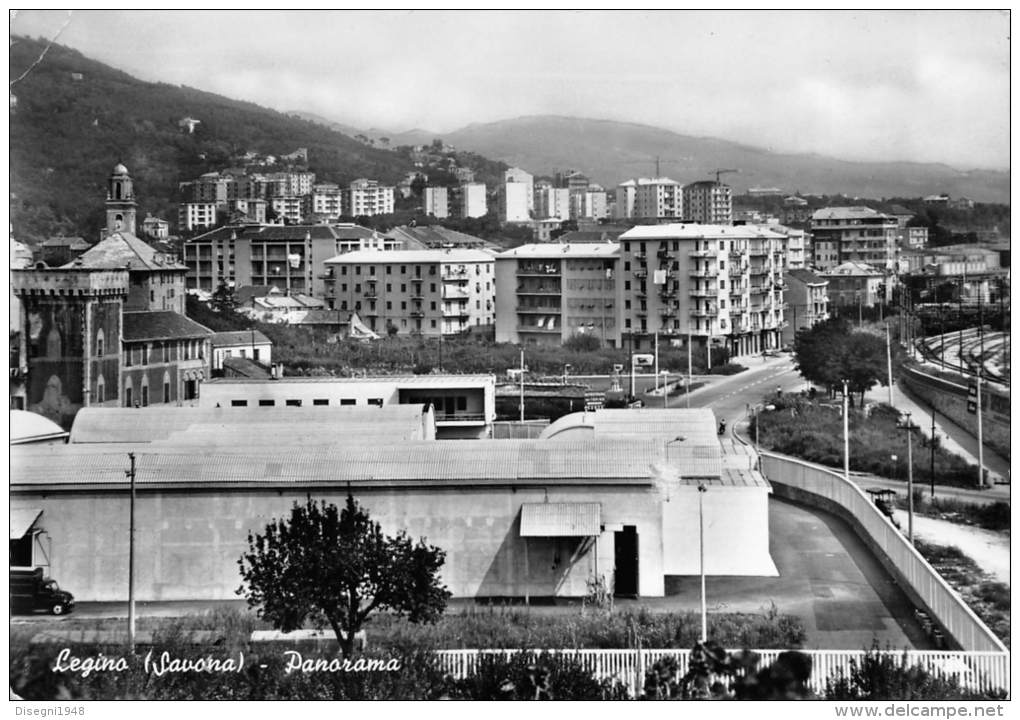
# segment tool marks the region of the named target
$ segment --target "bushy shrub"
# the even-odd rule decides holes
[[[475,672],[467,679],[452,682],[451,698],[477,700],[589,700],[622,699],[627,697],[626,686],[621,682],[608,679],[598,680],[584,667],[579,659],[570,655],[519,652],[507,656],[490,654],[479,657]]]

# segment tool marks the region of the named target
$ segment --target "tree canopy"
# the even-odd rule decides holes
[[[432,622],[444,612],[450,593],[439,583],[438,572],[445,560],[445,552],[420,540],[414,544],[403,530],[395,536],[385,536],[379,526],[349,493],[343,510],[331,503],[309,499],[304,505],[294,504],[289,519],[273,519],[262,534],[248,534],[249,549],[238,561],[244,584],[237,590],[260,615],[285,633],[300,628],[307,619],[327,622],[333,630],[346,657],[353,653],[354,637],[374,611],[385,609],[412,622]]]
[[[854,329],[845,318],[832,318],[811,328],[800,330],[795,336],[794,353],[800,373],[808,381],[827,388],[831,394],[846,379],[851,393],[860,393],[862,400],[865,392],[878,383],[888,385],[886,342],[883,336],[867,330]],[[893,346],[894,363],[900,350]]]

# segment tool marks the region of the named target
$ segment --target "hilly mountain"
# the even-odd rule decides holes
[[[92,241],[102,226],[107,177],[115,163],[124,162],[134,178],[141,219],[149,212],[174,221],[179,183],[207,172],[239,164],[237,158],[248,150],[279,156],[305,146],[308,150],[308,168],[324,181],[347,182],[363,176],[394,184],[413,168],[411,161],[389,150],[366,145],[332,129],[255,105],[186,87],[145,82],[60,45],[52,45],[42,61],[11,88],[10,141],[11,219],[15,237],[32,243],[55,234],[80,235]],[[36,61],[44,47],[44,42],[15,36],[10,47],[10,78],[17,78]],[[186,132],[178,123],[185,116],[200,120],[193,133]]]
[[[683,183],[714,178],[716,168],[739,169],[740,173],[723,175],[723,180],[739,194],[751,187],[778,187],[789,193],[843,194],[868,198],[916,197],[943,192],[984,202],[1010,203],[1009,173],[983,170],[961,171],[946,165],[904,162],[853,162],[809,154],[783,154],[719,139],[689,136],[642,124],[551,116],[532,116],[490,123],[470,125],[457,131],[435,135],[411,132],[393,134],[392,143],[414,141],[415,136],[438,137],[460,149],[472,151],[525,169],[534,174],[547,174],[569,169],[581,170],[609,189],[627,178],[655,175],[656,157],[660,158],[661,174]]]

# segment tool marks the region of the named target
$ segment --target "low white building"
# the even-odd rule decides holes
[[[212,371],[219,371],[223,369],[223,361],[228,358],[240,358],[249,359],[261,364],[268,366],[272,364],[272,341],[258,330],[245,330],[214,333],[211,338],[212,356]]]

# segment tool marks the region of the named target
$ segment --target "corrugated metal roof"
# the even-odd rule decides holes
[[[420,427],[424,404],[401,404],[378,407],[348,407],[340,406],[320,407],[240,408],[168,407],[129,408],[84,408],[77,413],[71,429],[70,443],[145,443],[167,439],[173,434],[197,425],[217,425],[225,429],[261,426],[285,433],[279,437],[290,438],[319,425],[339,434],[369,426],[377,433],[382,426],[406,427],[417,423]]]
[[[596,536],[601,533],[601,505],[597,503],[524,503],[521,507],[520,537],[585,537]]]
[[[385,250],[365,249],[342,254],[325,261],[326,264],[364,264],[368,263],[385,264],[430,263],[442,264],[463,263],[477,263],[492,262],[494,255],[480,249],[458,248],[447,249],[403,250]]]

